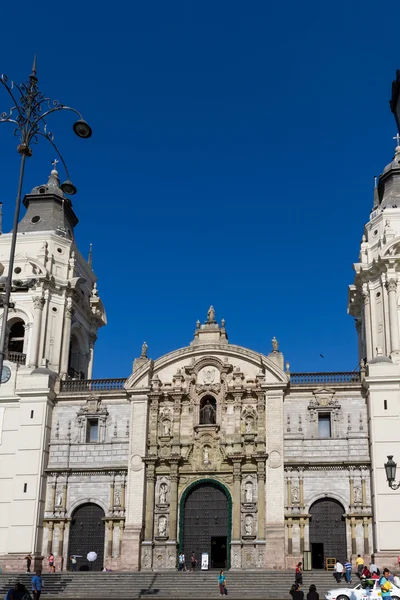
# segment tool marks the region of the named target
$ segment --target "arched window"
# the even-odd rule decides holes
[[[16,320],[11,326],[9,330],[8,341],[8,345],[7,347],[8,351],[9,356],[10,354],[9,360],[13,360],[12,354],[15,353],[22,355],[24,350],[25,326],[23,320]]]
[[[86,379],[87,376],[88,360],[87,354],[84,351],[83,345],[81,341],[75,333],[72,333],[70,345],[69,361],[68,370],[68,374],[71,378],[78,379]]]
[[[207,395],[201,399],[200,408],[200,424],[216,424],[216,400],[213,396]]]

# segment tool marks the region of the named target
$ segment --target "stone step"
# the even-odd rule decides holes
[[[62,600],[84,598],[139,598],[145,596],[155,596],[159,599],[185,598],[189,596],[198,600],[219,597],[217,581],[218,571],[200,572],[141,572],[137,573],[127,572],[90,572],[43,574],[44,583],[42,597],[62,599]],[[226,572],[229,595],[235,598],[257,599],[263,598],[268,600],[290,598],[289,590],[294,580],[294,571],[277,571],[235,572]],[[304,590],[308,590],[309,584],[314,583],[321,597],[330,588],[338,587],[331,574],[321,571],[304,572]],[[8,573],[0,575],[0,597],[18,580],[31,589],[31,575],[23,573]]]

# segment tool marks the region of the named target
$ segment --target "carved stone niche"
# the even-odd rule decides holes
[[[158,477],[157,479],[155,492],[156,496],[156,507],[159,512],[167,512],[169,507],[170,499],[170,483],[168,477]]]
[[[167,539],[168,539],[168,519],[166,515],[162,514],[157,516],[155,526],[156,524],[155,539],[158,541],[163,541]]]
[[[256,528],[255,515],[251,514],[246,514],[243,519],[243,531],[242,538],[245,540],[252,540],[256,538]]]
[[[218,434],[219,426],[215,425],[201,425],[195,428],[193,451],[189,457],[193,471],[215,471],[220,469],[222,463],[226,457],[220,443],[220,438]]]
[[[160,408],[159,417],[159,438],[163,441],[168,441],[171,439],[172,435],[173,413],[172,408],[164,406]]]
[[[257,415],[254,407],[250,405],[246,405],[243,410],[241,416],[241,432],[243,435],[246,442],[254,441],[257,431]]]
[[[242,508],[251,512],[256,509],[257,495],[257,484],[255,479],[251,475],[247,475],[242,479],[241,492]]]

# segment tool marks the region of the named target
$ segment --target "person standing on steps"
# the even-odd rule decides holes
[[[356,561],[357,572],[360,579],[364,566],[364,559],[360,556],[362,555],[358,554]]]
[[[73,555],[71,555],[70,558],[71,564],[71,568],[73,572],[76,572],[77,568],[77,561],[75,556]]]
[[[352,568],[352,564],[350,558],[349,560],[345,561],[344,565],[345,573],[345,578],[347,583],[351,583]]]
[[[52,554],[51,552],[48,558],[49,572],[50,573],[55,573],[54,558],[53,552]]]
[[[182,551],[179,555],[178,562],[178,571],[183,571],[185,568],[185,556],[183,552]]]
[[[343,564],[338,561],[337,561],[335,565],[335,570],[333,574],[335,578],[337,583],[340,583],[342,578],[344,569]]]
[[[295,583],[302,585],[303,583],[303,577],[302,566],[302,562],[299,562],[296,567],[295,574]]]
[[[226,586],[226,578],[223,570],[221,570],[219,575],[218,576],[218,583],[219,587],[220,595],[221,596],[227,595],[228,593]]]
[[[30,568],[31,568],[32,557],[30,553],[25,557],[24,561],[25,559],[26,561],[26,573],[30,573],[31,572]]]
[[[42,583],[41,571],[37,570],[35,575],[32,578],[32,590],[33,600],[39,600],[41,594],[43,582]]]
[[[195,552],[193,550],[191,557],[191,571],[195,571],[197,561],[195,556]]]

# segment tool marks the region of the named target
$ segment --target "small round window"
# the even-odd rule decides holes
[[[31,217],[31,223],[39,223],[41,221],[41,217],[38,215]]]
[[[20,267],[16,267],[14,270],[14,273],[18,274],[22,272],[21,271],[22,269]]]
[[[63,253],[63,249],[59,247],[58,246],[57,251],[58,253],[62,254]]]

